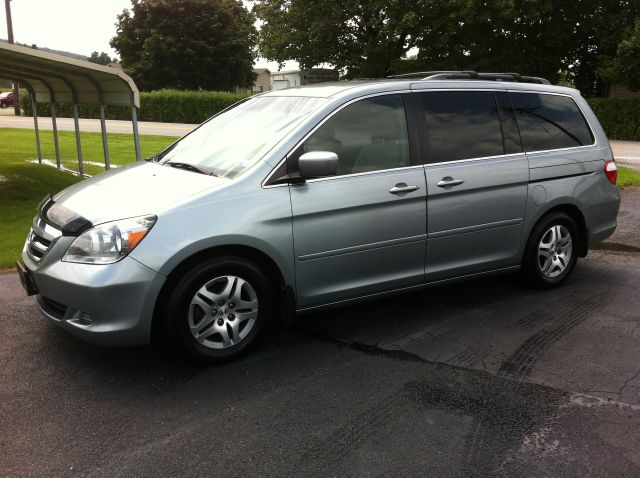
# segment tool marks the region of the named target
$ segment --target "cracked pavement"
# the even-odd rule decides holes
[[[209,368],[180,364],[150,348],[104,349],[85,344],[41,319],[33,300],[24,296],[15,273],[0,274],[0,331],[2,335],[0,358],[0,475],[129,475],[316,476],[339,475],[537,476],[640,475],[640,253],[592,251],[563,288],[545,292],[529,289],[513,274],[438,288],[304,316],[293,329],[265,339],[249,355],[236,362]]]

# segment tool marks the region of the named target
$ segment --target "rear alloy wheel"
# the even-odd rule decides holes
[[[573,241],[569,230],[563,225],[558,224],[550,227],[544,234],[538,245],[538,266],[541,273],[546,277],[551,279],[559,276],[565,271],[571,259],[572,255]]]
[[[210,363],[222,361],[237,357],[243,353],[255,342],[274,309],[273,291],[268,277],[254,264],[241,257],[227,256],[207,259],[197,264],[190,270],[182,274],[168,300],[164,318],[166,336],[182,354],[198,361]]]
[[[532,232],[528,242],[524,260],[524,271],[528,280],[533,286],[541,288],[550,288],[560,285],[571,274],[577,260],[576,249],[579,238],[577,225],[571,217],[563,213],[552,213],[540,220]]]

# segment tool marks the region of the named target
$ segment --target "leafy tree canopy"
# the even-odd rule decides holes
[[[606,61],[600,70],[601,75],[608,80],[622,84],[635,91],[640,90],[640,19],[638,19],[633,26],[626,31],[624,36],[617,48],[615,56]]]
[[[371,0],[367,2],[352,0],[255,0],[255,13],[263,22],[260,33],[260,51],[263,56],[281,62],[290,59],[299,61],[304,68],[325,62],[335,65],[350,77],[365,76],[379,77],[410,71],[450,69],[457,70],[471,69],[481,71],[517,71],[524,74],[547,77],[554,82],[567,75],[579,88],[588,93],[596,86],[598,69],[617,55],[633,49],[620,43],[624,34],[640,15],[640,0],[579,0],[572,3],[549,0],[415,0],[411,2]],[[417,47],[417,56],[411,60],[403,59],[412,47]],[[640,71],[636,69],[635,77],[640,77]]]
[[[262,56],[281,63],[290,59],[297,60],[304,69],[323,63],[330,63],[346,71],[349,77],[379,77],[387,74],[393,61],[403,56],[412,47],[418,29],[418,17],[411,3],[400,0],[371,0],[367,1],[349,0],[256,0],[254,11],[262,21],[260,32],[260,48]]]
[[[113,62],[114,61],[107,53],[94,51],[94,53],[93,51],[88,59],[89,63],[90,62],[102,65],[108,65],[108,64]]]
[[[132,0],[132,9],[123,11],[118,17],[116,36],[111,41],[111,45],[120,55],[124,70],[131,75],[141,89],[152,90],[165,88],[188,89],[231,90],[237,87],[249,87],[254,81],[253,69],[254,49],[257,37],[252,14],[245,9],[240,0]]]

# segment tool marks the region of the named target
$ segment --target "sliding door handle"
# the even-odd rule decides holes
[[[398,183],[388,191],[392,194],[398,194],[407,193],[415,191],[419,189],[419,186],[410,186],[404,183]]]
[[[464,180],[456,179],[453,178],[449,176],[442,178],[442,180],[436,184],[439,187],[443,188],[460,185],[464,183]]]

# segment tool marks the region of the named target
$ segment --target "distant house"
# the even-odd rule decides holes
[[[269,91],[271,88],[270,76],[271,74],[269,69],[263,68],[259,68],[253,70],[257,76],[252,89],[253,92],[258,92]]]
[[[252,70],[256,76],[254,83],[250,88],[236,88],[235,92],[238,94],[254,94],[263,92],[271,90],[270,74],[270,70],[263,68],[259,68]]]
[[[623,86],[615,84],[606,84],[605,96],[609,98],[629,99],[634,98],[640,98],[640,91],[634,91],[630,90]]]
[[[339,81],[339,75],[337,71],[332,69],[317,68],[309,69],[282,71],[271,73],[271,89],[275,90],[317,83]]]

